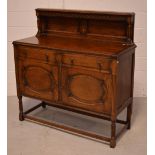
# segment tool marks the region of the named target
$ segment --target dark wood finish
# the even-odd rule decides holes
[[[23,105],[22,100],[22,96],[18,96],[19,104],[19,120],[22,121],[24,120]]]
[[[62,34],[66,36],[71,35],[78,37],[77,36],[81,37],[81,35],[87,35],[88,38],[92,38],[109,39],[119,40],[124,41],[133,42],[134,24],[134,13],[127,13],[105,12],[99,12],[85,11],[59,10],[41,9],[36,9],[36,12],[38,24],[38,31],[37,35],[45,34]]]
[[[135,50],[136,46],[134,43],[134,13],[103,12],[83,11],[62,10],[40,9],[36,9],[38,29],[36,36],[34,36],[13,42],[16,73],[17,89],[17,94],[19,101],[19,118],[21,121],[25,118],[42,123],[49,126],[52,126],[80,134],[110,142],[110,147],[114,148],[116,145],[116,123],[120,123],[125,125],[129,130],[131,123],[134,77],[134,72]],[[52,122],[41,120],[27,114],[40,107],[46,108],[47,105],[52,106],[79,113],[111,121],[111,137],[105,137],[79,130]],[[30,97],[41,100],[42,103],[24,112],[23,109],[22,96]],[[126,121],[116,119],[118,114],[125,109],[127,107],[127,114]]]
[[[64,103],[64,104],[82,108],[83,109],[84,109],[101,113],[107,113],[107,114],[111,113],[111,99],[110,92],[112,91],[111,82],[111,77],[107,74],[105,74],[91,70],[82,69],[71,67],[73,68],[62,67],[63,73],[62,71],[63,76],[62,83],[62,99]]]

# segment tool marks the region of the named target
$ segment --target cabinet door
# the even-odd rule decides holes
[[[64,104],[73,106],[92,111],[97,112],[110,114],[111,110],[111,92],[112,94],[111,78],[110,74],[104,74],[100,72],[82,69],[71,67],[63,67],[62,72],[62,99]]]
[[[58,70],[56,66],[53,66],[46,63],[30,59],[24,59],[26,60],[19,59],[18,63],[19,73],[19,81],[20,89],[23,94],[27,96],[34,97],[47,100],[53,101],[57,100],[58,96],[58,91],[57,87],[58,83]]]

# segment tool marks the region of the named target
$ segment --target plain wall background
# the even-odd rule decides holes
[[[146,4],[146,0],[25,0],[27,1],[19,0],[8,0],[8,43],[7,41],[8,49],[8,96],[12,96],[16,95],[16,87],[15,74],[14,61],[12,41],[35,35],[37,32],[37,19],[35,13],[35,8],[47,8],[70,9],[88,10],[109,11],[115,11],[132,12],[136,12],[135,25],[135,35],[134,39],[137,46],[136,51],[135,75],[134,92],[134,97],[145,97],[147,89],[146,76],[147,75],[146,66],[147,53],[146,48],[146,19],[147,15]]]

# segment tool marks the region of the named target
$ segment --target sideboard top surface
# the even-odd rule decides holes
[[[56,50],[69,52],[73,52],[87,54],[92,54],[110,56],[118,56],[118,55],[127,51],[133,48],[135,48],[135,45],[121,44],[117,42],[114,42],[112,43],[108,41],[94,40],[78,38],[67,37],[53,36],[34,36],[27,38],[12,42],[15,44],[25,45],[43,48],[51,49]]]

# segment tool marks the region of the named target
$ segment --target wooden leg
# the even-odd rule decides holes
[[[114,120],[112,120],[111,125],[111,137],[110,146],[111,148],[115,148],[116,144],[116,121]]]
[[[131,125],[131,121],[132,109],[132,103],[128,105],[130,106],[127,107],[127,129],[130,129]]]
[[[46,104],[43,100],[42,102],[42,107],[45,108],[46,108]]]
[[[24,120],[23,108],[22,97],[23,96],[18,96],[19,104],[19,120],[22,121]]]

